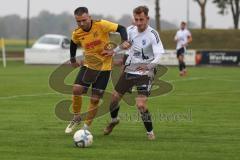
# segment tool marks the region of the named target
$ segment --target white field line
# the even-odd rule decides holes
[[[52,95],[56,95],[59,93],[42,93],[38,94],[30,94],[20,95],[16,95],[10,96],[0,97],[0,100],[8,99],[12,99],[24,97],[38,97]]]
[[[227,79],[224,77],[225,78],[210,77],[193,77],[189,78],[182,79],[170,80],[166,81],[171,83],[172,81],[173,83],[176,82],[191,81],[200,80],[214,80],[219,81],[234,82],[240,82],[240,80],[235,80],[237,79],[231,80],[233,79]]]
[[[174,82],[172,83],[176,82],[189,81],[200,80],[205,79],[209,79],[205,77],[191,77],[193,78],[180,79],[172,80],[168,80],[166,81],[171,83]]]
[[[167,82],[171,83],[178,82],[190,81],[205,80],[212,80],[221,81],[232,82],[230,83],[234,82],[238,82],[239,84],[240,80],[225,79],[228,77],[226,76],[224,76],[220,78],[214,77],[193,77],[184,79],[168,80]],[[234,90],[232,91],[220,91],[206,92],[194,93],[190,93],[174,94],[171,95],[175,96],[188,96],[195,95],[193,96],[202,95],[207,95],[218,94],[222,94],[226,93],[227,94],[240,93],[240,90]]]
[[[222,81],[235,82],[240,82],[240,80],[223,79],[220,78],[220,79],[213,77],[191,77],[193,78],[179,79],[173,80],[169,80],[166,82],[174,83],[174,82],[191,81],[204,80],[206,79],[211,80],[209,79],[214,80]],[[38,94],[30,94],[20,95],[16,95],[10,96],[0,97],[0,100],[11,99],[26,97],[38,97],[52,95],[59,95],[59,93],[40,93]],[[227,93],[239,93],[240,91],[240,90],[235,90],[233,91],[228,91],[212,92],[203,92],[195,94],[191,93],[192,94],[187,93],[183,94],[175,94],[180,96],[187,95],[206,95],[210,94]]]
[[[187,93],[177,94],[173,94],[173,96],[194,96],[207,95],[222,94],[229,94],[240,93],[240,90],[234,90],[232,91],[220,91],[210,92],[206,92],[192,93]]]
[[[206,95],[219,94],[223,93],[224,94],[239,93],[240,93],[240,90],[235,90],[233,91],[224,91],[208,92],[192,93],[187,93],[177,94],[173,94],[173,96],[186,96],[191,95],[189,96],[193,95],[195,96],[196,95]],[[38,97],[52,95],[58,95],[58,93],[45,93],[41,94],[32,94],[20,95],[8,96],[4,97],[0,97],[0,100],[14,99],[18,98],[31,97]]]

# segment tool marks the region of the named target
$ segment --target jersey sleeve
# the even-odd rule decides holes
[[[76,31],[74,31],[73,30],[71,39],[75,44],[79,44],[79,40],[78,40],[76,35]]]
[[[178,38],[178,30],[175,35],[174,40],[176,40],[177,42]]]
[[[191,33],[188,29],[187,32],[186,32],[188,37],[191,36]]]
[[[135,26],[133,25],[132,25],[128,27],[127,28],[128,40],[130,40],[130,35]]]
[[[155,67],[159,64],[160,64],[161,57],[164,53],[165,52],[161,41],[158,33],[154,30],[151,31],[151,37],[150,35],[151,39],[152,46],[154,57],[154,58],[150,63],[149,65],[148,63],[148,68],[151,69]]]
[[[103,30],[105,33],[112,32],[116,32],[117,28],[118,28],[118,24],[116,23],[111,22],[106,20],[101,20],[100,22]]]
[[[151,37],[152,47],[154,55],[157,53],[162,54],[165,52],[161,41],[158,33],[154,30],[152,30],[151,33],[152,33],[150,37]]]

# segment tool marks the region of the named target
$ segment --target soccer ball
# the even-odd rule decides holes
[[[83,148],[91,146],[91,145],[93,142],[93,137],[91,133],[87,130],[85,130],[81,129],[81,130],[76,131],[73,137],[74,143],[76,147]]]

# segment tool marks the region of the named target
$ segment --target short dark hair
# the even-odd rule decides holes
[[[85,7],[78,7],[76,10],[75,8],[74,15],[81,15],[85,13],[89,14],[88,13],[88,9]]]
[[[184,20],[183,22],[182,20],[181,25],[186,25],[187,24]]]
[[[143,12],[147,17],[148,15],[149,10],[147,6],[139,6],[137,7],[133,10],[134,15],[135,14],[141,14]]]

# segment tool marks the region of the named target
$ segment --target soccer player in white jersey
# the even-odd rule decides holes
[[[107,135],[111,133],[113,129],[119,122],[118,114],[119,108],[119,102],[123,96],[128,90],[134,86],[136,86],[138,93],[136,100],[136,105],[140,113],[145,127],[147,132],[147,136],[150,141],[155,139],[151,117],[151,115],[147,107],[147,98],[150,94],[151,86],[154,74],[154,69],[160,62],[160,56],[164,53],[164,49],[161,41],[157,31],[148,25],[149,21],[148,13],[149,9],[145,6],[139,6],[133,10],[135,25],[129,29],[128,38],[128,42],[125,41],[123,44],[125,49],[129,44],[129,48],[127,52],[128,57],[125,63],[125,67],[124,71],[120,77],[115,87],[115,91],[112,93],[112,97],[111,102],[109,106],[112,120],[106,127],[104,130],[104,134]]]
[[[192,42],[192,37],[190,32],[186,27],[186,22],[181,22],[180,28],[177,32],[174,38],[174,40],[175,40],[177,44],[176,48],[177,52],[177,57],[179,64],[180,77],[181,76],[185,76],[187,72],[186,71],[186,65],[184,61],[184,53],[186,52],[186,48],[189,44],[190,43]]]

